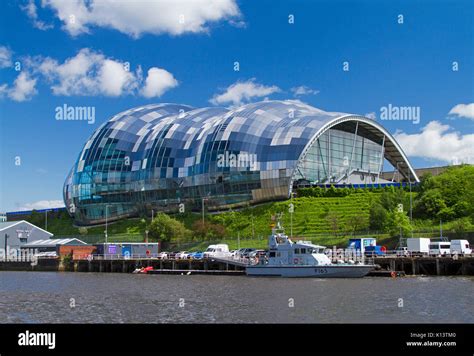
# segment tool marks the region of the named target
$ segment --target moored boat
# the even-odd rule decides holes
[[[279,223],[269,238],[269,248],[267,254],[259,259],[253,264],[246,267],[246,274],[249,276],[269,276],[292,277],[342,278],[355,278],[362,277],[368,274],[376,266],[362,262],[344,263],[333,264],[324,252],[325,248],[324,246],[315,245],[310,242],[304,241],[293,242],[284,232]]]

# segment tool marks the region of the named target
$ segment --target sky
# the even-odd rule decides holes
[[[63,206],[62,189],[64,181],[88,137],[103,123],[119,112],[140,105],[165,102],[188,104],[196,107],[213,106],[230,107],[262,100],[299,100],[323,110],[365,115],[378,121],[397,139],[415,168],[474,162],[474,1],[458,1],[407,1],[213,0],[112,1],[106,0],[49,1],[6,1],[0,2],[0,212]],[[65,107],[86,107],[94,110],[93,120],[59,120],[58,114]]]

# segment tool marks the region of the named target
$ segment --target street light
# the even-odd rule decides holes
[[[48,223],[47,219],[47,215],[48,211],[52,211],[47,209],[45,211],[45,229],[47,232],[47,221]]]
[[[107,204],[106,203],[105,210],[105,242],[107,245],[108,237],[108,207],[113,205]]]
[[[5,261],[7,261],[7,241],[9,237],[9,235],[7,234],[5,234],[5,247],[4,251],[5,255]]]
[[[254,223],[254,219],[253,212],[251,216],[252,228],[252,238],[255,239],[255,234]]]
[[[293,217],[294,209],[293,198],[294,192],[291,192],[290,198],[291,200],[289,209],[290,217],[290,237],[293,238]]]
[[[208,198],[204,198],[203,196],[202,201],[202,221],[203,227],[205,222],[204,219],[205,221],[204,208],[204,201],[207,200],[208,200]]]

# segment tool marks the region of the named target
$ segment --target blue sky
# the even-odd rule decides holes
[[[114,8],[107,0],[87,2],[94,5],[48,0],[43,3],[31,1],[3,1],[0,5],[1,30],[0,35],[0,154],[2,162],[0,174],[0,211],[50,207],[61,203],[63,181],[86,140],[99,125],[119,112],[132,107],[154,102],[177,102],[195,106],[232,105],[266,99],[297,99],[324,110],[369,115],[381,120],[381,109],[390,105],[415,107],[420,109],[420,122],[394,120],[380,121],[399,141],[416,168],[464,162],[474,163],[474,2],[467,1],[244,1],[220,0],[212,4],[208,1],[123,2]],[[55,108],[65,104],[72,106],[91,106],[95,108],[95,122],[92,126],[85,121],[59,121],[55,119]],[[74,60],[91,69],[83,74],[74,74]],[[125,73],[118,68],[127,61],[131,70]],[[109,76],[99,77],[107,63]],[[349,71],[343,71],[343,62],[349,62]],[[236,60],[240,66],[240,71],[233,70]],[[297,87],[305,95],[294,95]],[[294,23],[289,23],[289,15],[294,15]],[[22,70],[14,70],[18,61]],[[70,21],[70,14],[75,15],[75,22]]]

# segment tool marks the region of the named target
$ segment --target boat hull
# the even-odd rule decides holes
[[[303,277],[326,278],[361,278],[368,274],[376,266],[366,265],[340,265],[318,266],[301,266],[297,265],[293,266],[279,266],[257,265],[255,266],[250,266],[246,267],[246,274],[249,276],[264,276],[287,277]]]

